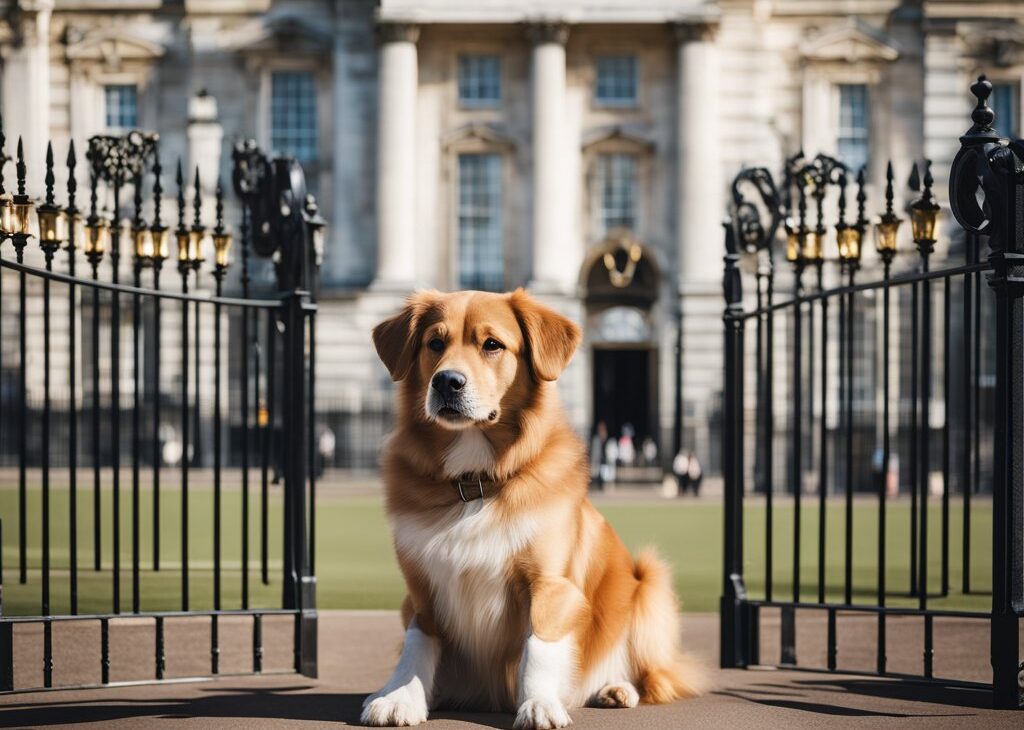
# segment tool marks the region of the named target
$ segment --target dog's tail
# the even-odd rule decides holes
[[[646,703],[659,704],[702,694],[707,685],[704,673],[696,662],[681,651],[680,618],[679,607],[673,591],[671,569],[652,547],[639,552],[635,560],[634,572],[639,584],[635,594],[630,639],[630,653],[640,687],[641,700]]]

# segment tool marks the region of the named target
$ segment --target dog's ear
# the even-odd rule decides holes
[[[373,331],[373,340],[378,355],[387,368],[394,382],[401,381],[408,375],[414,364],[419,349],[421,333],[425,315],[439,304],[439,294],[430,290],[410,294],[405,306],[399,313],[377,325]]]
[[[536,301],[520,288],[511,294],[511,303],[525,338],[526,352],[533,372],[537,380],[556,381],[569,362],[581,340],[582,334],[578,325],[562,315]]]

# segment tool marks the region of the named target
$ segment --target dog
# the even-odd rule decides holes
[[[372,726],[419,725],[434,708],[515,712],[515,728],[562,728],[572,723],[568,709],[588,705],[617,708],[670,701],[698,694],[703,683],[700,671],[681,652],[679,614],[668,566],[650,549],[633,559],[608,522],[588,500],[589,466],[584,446],[569,425],[557,398],[556,383],[581,340],[581,328],[520,290],[508,294],[422,291],[411,295],[402,311],[374,328],[373,344],[397,386],[397,424],[381,455],[386,510],[407,592],[402,609],[405,637],[397,667],[384,687],[364,701],[361,722]]]

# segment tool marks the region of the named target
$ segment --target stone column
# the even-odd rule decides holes
[[[721,293],[723,244],[724,188],[719,150],[717,53],[713,41],[716,23],[701,19],[676,25],[678,94],[677,139],[677,198],[676,213],[678,280],[683,333],[681,360],[684,407],[683,430],[684,447],[694,450],[709,471],[713,470],[707,418],[713,395],[721,386]]]
[[[569,29],[562,23],[548,22],[528,26],[528,36],[532,43],[532,103],[533,209],[533,271],[531,287],[540,292],[567,293],[572,290],[580,265],[579,244],[569,240],[571,216],[576,212],[568,197],[572,183],[566,169],[566,145],[580,142],[569,140],[565,130],[566,64],[565,45]]]
[[[377,26],[380,39],[377,171],[378,266],[374,287],[381,289],[407,289],[412,287],[416,279],[415,212],[415,144],[418,77],[417,41],[419,33],[418,26],[399,23],[385,23]]]
[[[22,137],[29,174],[28,180],[31,194],[41,192],[43,188],[42,174],[33,174],[31,170],[41,170],[44,163],[46,147],[50,132],[49,115],[50,102],[49,51],[50,16],[55,0],[20,0],[11,24],[16,36],[4,57],[3,89],[4,130],[7,136],[7,153],[14,156],[18,137]]]
[[[187,175],[190,180],[198,166],[204,202],[204,212],[212,213],[213,196],[220,172],[223,129],[218,120],[218,106],[215,98],[203,89],[189,99],[187,137],[188,141],[189,161]]]
[[[723,184],[716,126],[719,122],[718,107],[718,76],[717,51],[713,44],[713,38],[717,25],[706,21],[679,24],[675,26],[678,43],[678,118],[677,141],[678,146],[677,175],[678,194],[677,217],[677,239],[680,267],[680,280],[684,285],[693,282],[713,282],[716,287],[721,279]]]

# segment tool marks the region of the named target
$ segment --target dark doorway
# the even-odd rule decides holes
[[[655,392],[652,369],[655,363],[654,350],[647,348],[595,348],[593,352],[593,395],[594,425],[602,421],[607,425],[609,435],[616,437],[622,435],[622,427],[627,423],[632,425],[635,431],[634,442],[640,444],[648,435],[657,443],[659,439],[653,419]]]

